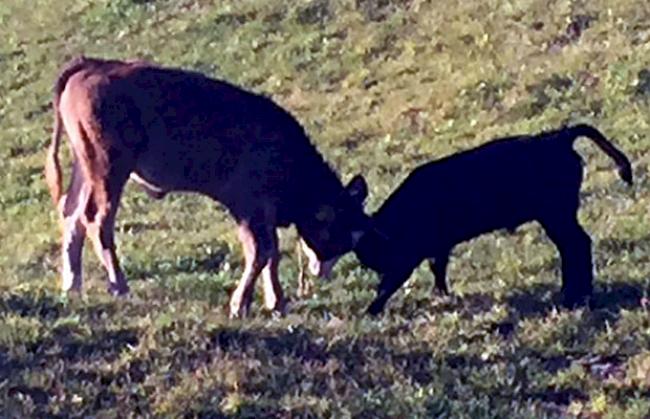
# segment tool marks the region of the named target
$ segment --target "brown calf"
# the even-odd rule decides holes
[[[365,186],[361,177],[354,178],[347,190],[310,142],[303,129],[293,117],[269,99],[194,72],[162,67],[139,61],[124,62],[81,57],[70,62],[64,67],[55,84],[53,105],[55,117],[53,136],[46,162],[46,178],[53,199],[62,216],[63,234],[63,291],[80,290],[82,285],[82,249],[85,236],[89,235],[109,277],[109,290],[116,294],[127,294],[128,286],[115,253],[114,222],[124,184],[131,178],[142,185],[152,197],[161,198],[170,191],[186,191],[204,194],[223,204],[237,221],[245,256],[245,271],[230,301],[231,316],[243,316],[249,308],[255,279],[262,274],[266,308],[283,311],[284,302],[277,271],[279,255],[276,228],[295,224],[301,237],[315,251],[317,267],[351,249],[369,223],[360,201],[353,195]],[[73,157],[72,177],[67,193],[63,195],[58,151],[63,127],[69,136]]]

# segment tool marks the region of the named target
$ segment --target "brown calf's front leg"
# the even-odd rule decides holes
[[[272,234],[274,243],[271,255],[262,271],[262,275],[264,295],[265,307],[272,312],[282,315],[284,314],[285,304],[282,288],[279,281],[278,273],[279,255],[276,235]]]
[[[298,261],[298,283],[297,296],[301,298],[308,296],[311,291],[311,283],[310,279],[306,275],[304,259],[303,254],[303,244],[302,240],[298,240],[296,245],[296,249]]]
[[[252,299],[255,281],[260,274],[265,268],[268,276],[269,289],[274,289],[273,276],[277,282],[277,257],[278,259],[277,239],[274,240],[275,234],[274,229],[257,223],[252,223],[244,221],[240,223],[238,230],[238,235],[243,247],[245,259],[245,269],[237,287],[231,296],[230,305],[230,318],[240,318],[247,315]],[[272,304],[275,305],[281,298]],[[267,300],[270,305],[272,300]]]

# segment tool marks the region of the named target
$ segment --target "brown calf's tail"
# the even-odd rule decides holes
[[[65,65],[55,82],[53,102],[54,122],[51,142],[48,151],[45,164],[45,174],[46,180],[54,205],[58,206],[60,200],[62,195],[62,177],[59,158],[58,157],[62,127],[62,120],[59,108],[60,100],[61,96],[70,77],[81,69],[86,65],[88,60],[84,57],[79,57],[72,60]]]
[[[60,144],[61,128],[62,122],[58,107],[58,103],[53,103],[54,115],[54,124],[51,142],[47,154],[45,166],[45,174],[46,180],[54,205],[57,207],[62,195],[62,178],[60,164],[58,154]]]
[[[596,128],[587,124],[580,124],[569,128],[572,139],[582,136],[590,138],[599,148],[613,159],[618,167],[620,177],[626,182],[631,185],[633,181],[633,177],[631,164],[628,158],[616,147]]]

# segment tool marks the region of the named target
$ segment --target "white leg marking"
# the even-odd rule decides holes
[[[141,185],[147,189],[148,189],[156,193],[163,193],[164,191],[163,189],[155,185],[154,185],[141,177],[137,174],[137,173],[133,172],[130,175],[130,179]]]
[[[63,219],[62,267],[62,282],[61,286],[64,293],[71,291],[81,291],[83,279],[82,278],[82,253],[86,230],[81,220],[89,195],[87,190],[84,187],[79,193],[79,199],[76,207],[71,215]],[[67,196],[65,194],[58,203],[59,210],[62,215]]]
[[[252,293],[255,280],[259,275],[262,267],[247,263],[245,270],[235,291],[233,292],[230,303],[230,318],[241,318],[247,315],[252,299]]]
[[[275,311],[283,314],[285,306],[285,303],[281,286],[279,282],[277,266],[278,268],[278,259],[277,256],[270,259],[262,271],[262,276],[265,306],[268,310]]]
[[[129,289],[126,279],[120,267],[116,254],[112,231],[108,231],[104,233],[108,236],[106,240],[108,243],[102,243],[101,230],[96,224],[92,224],[92,236],[95,252],[106,270],[108,274],[109,288],[110,292],[117,295],[122,295],[128,293]],[[108,223],[102,228],[109,229],[113,228],[112,223]]]
[[[340,256],[335,257],[325,261],[321,261],[318,257],[313,249],[305,242],[301,238],[300,242],[302,250],[308,261],[308,266],[310,273],[314,276],[322,278],[327,279],[331,273],[332,270],[340,258]]]
[[[231,296],[230,305],[230,318],[241,318],[247,314],[252,298],[254,284],[256,280],[263,268],[263,263],[258,252],[258,245],[256,242],[256,238],[250,229],[247,224],[241,224],[238,229],[238,235],[244,251],[245,261],[245,269],[237,287]]]
[[[238,235],[244,251],[245,259],[245,270],[237,288],[233,293],[230,304],[230,317],[241,317],[247,314],[252,300],[255,281],[260,274],[264,271],[264,283],[265,301],[275,309],[279,308],[283,303],[282,291],[277,276],[277,268],[279,257],[278,242],[276,230],[265,222],[269,219],[274,219],[266,215],[262,218],[256,218],[257,223],[251,224],[244,222],[240,223],[238,230]]]
[[[64,222],[64,231],[62,253],[63,264],[62,273],[62,291],[66,293],[69,291],[80,291],[82,287],[82,252],[85,235],[85,229],[79,220],[69,217]]]

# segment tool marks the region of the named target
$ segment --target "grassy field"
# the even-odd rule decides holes
[[[650,53],[650,7],[645,0],[447,0],[317,0],[288,2],[279,0],[1,0],[0,5],[0,289],[0,417],[92,416],[97,417],[530,417],[641,418],[650,416]],[[51,87],[60,64],[78,53],[121,58],[142,57],[211,74],[273,97],[301,121],[318,147],[346,181],[357,172],[365,173],[370,184],[369,210],[375,209],[413,166],[506,135],[533,132],[575,122],[592,122],[623,149],[633,162],[636,184],[627,188],[616,175],[612,162],[585,140],[576,144],[587,163],[580,218],[594,241],[596,273],[594,308],[569,311],[556,307],[560,284],[558,254],[535,223],[510,234],[494,233],[457,247],[448,274],[454,298],[435,296],[432,275],[422,266],[390,303],[386,314],[374,320],[362,314],[374,295],[377,275],[360,267],[352,254],[341,260],[330,283],[318,282],[310,298],[295,298],[298,267],[292,229],[283,234],[282,280],[292,300],[287,317],[277,320],[262,311],[259,294],[250,319],[228,321],[227,300],[241,272],[241,253],[230,218],[209,199],[177,194],[157,203],[129,185],[118,219],[118,248],[134,293],[121,301],[105,295],[105,276],[92,252],[85,252],[86,296],[65,302],[58,296],[59,234],[41,170],[49,137]]]

